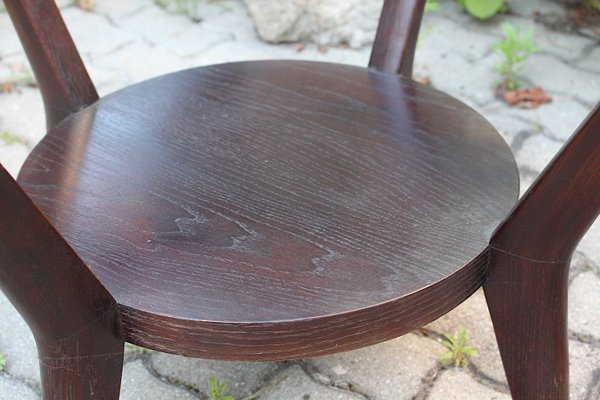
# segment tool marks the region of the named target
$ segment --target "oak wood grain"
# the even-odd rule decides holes
[[[447,296],[464,299],[480,284],[486,268],[479,257],[485,253],[491,232],[511,207],[518,193],[515,163],[505,143],[485,120],[463,104],[439,92],[394,75],[347,66],[301,62],[270,61],[219,65],[181,72],[136,85],[105,98],[56,126],[35,150],[20,173],[21,184],[125,310],[123,325],[143,315],[153,316],[157,327],[164,327],[169,318],[177,320],[180,328],[200,327],[199,321],[221,329],[243,332],[254,324],[272,327],[272,336],[283,335],[295,320],[309,327],[326,327],[341,337],[360,332],[365,322],[358,315],[366,308],[373,314],[392,301],[397,319],[408,312],[410,301],[403,298],[445,282],[455,291]],[[470,271],[472,280],[461,288],[450,278],[475,260],[480,272]],[[451,302],[422,318],[429,321],[457,303]],[[341,314],[349,320],[343,327],[325,323]],[[211,341],[231,345],[214,332]],[[406,330],[398,321],[395,332]]]
[[[513,398],[529,398],[565,400],[569,398],[569,370],[567,316],[568,274],[571,257],[578,243],[600,213],[600,103],[589,115],[521,199],[515,208],[495,233],[491,241],[491,271],[485,286],[486,295]]]
[[[35,337],[40,358],[41,381],[44,400],[109,400],[118,398],[123,354],[123,341],[120,337],[116,302],[112,297],[6,171],[0,165],[0,288],[25,319]]]
[[[413,63],[420,26],[426,0],[385,0],[382,10],[369,64],[370,68],[390,73],[396,73],[408,78],[412,76]]]

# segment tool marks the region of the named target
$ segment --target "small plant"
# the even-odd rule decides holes
[[[0,372],[3,372],[5,370],[6,362],[6,358],[4,354],[0,353]]]
[[[426,0],[424,11],[426,12],[430,11],[437,10],[441,7],[440,6],[437,0]]]
[[[445,335],[442,344],[449,349],[449,351],[441,355],[440,360],[443,364],[452,365],[456,367],[462,367],[468,365],[469,362],[468,357],[473,357],[478,356],[478,351],[474,348],[467,345],[466,330],[461,327],[458,332],[457,337],[449,334]]]
[[[586,0],[586,2],[590,7],[594,9],[598,12],[600,12],[600,0]]]
[[[227,385],[218,381],[214,376],[210,376],[208,381],[209,385],[209,395],[211,400],[236,400],[231,396],[223,396],[222,393],[227,389]]]
[[[456,0],[458,6],[466,10],[469,14],[478,19],[483,20],[489,19],[499,13],[507,11],[507,7],[503,0]]]
[[[4,131],[0,131],[0,142],[2,142],[7,145],[10,145],[16,143],[21,142],[20,138],[8,132]]]
[[[503,58],[501,62],[496,65],[497,70],[501,76],[501,81],[498,82],[498,87],[505,90],[513,90],[521,86],[524,83],[519,79],[518,65],[524,61],[532,54],[538,51],[533,40],[533,30],[531,29],[521,35],[519,28],[515,28],[511,23],[503,23],[502,28],[504,39],[493,44],[493,50]]]
[[[152,350],[150,349],[145,348],[141,346],[139,346],[132,344],[127,343],[126,346],[129,350],[130,349],[136,353],[136,354],[141,355],[148,354],[152,353]]]

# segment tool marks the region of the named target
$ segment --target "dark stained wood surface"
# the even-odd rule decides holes
[[[115,301],[55,229],[48,222],[10,175],[0,165],[0,287],[13,304],[25,319],[35,338],[39,354],[43,400],[91,399],[90,394],[95,394],[95,399],[118,399],[123,358],[123,341],[119,336],[118,309]]]
[[[420,26],[426,0],[385,0],[382,10],[369,64],[369,67],[382,71],[392,73],[397,73],[405,77],[410,78],[412,74],[414,55],[418,38]]]
[[[445,94],[394,75],[347,66],[301,62],[274,61],[230,64],[200,68],[158,78],[115,93],[60,123],[36,148],[19,175],[20,183],[120,304],[127,338],[168,351],[167,346],[184,347],[167,341],[152,344],[147,332],[161,326],[154,334],[168,336],[168,324],[179,329],[202,328],[195,334],[219,337],[210,328],[232,331],[234,336],[254,328],[276,335],[297,324],[311,345],[320,337],[308,328],[325,327],[321,335],[355,335],[380,311],[383,318],[374,327],[398,323],[370,342],[387,339],[419,322],[426,323],[461,302],[481,284],[486,272],[486,247],[493,229],[512,207],[518,192],[516,166],[506,144],[481,116]],[[411,306],[431,302],[429,313],[410,319]],[[333,340],[314,352],[337,346]],[[438,284],[437,292],[425,288]],[[364,338],[355,338],[353,348]],[[237,358],[258,358],[255,354]]]
[[[569,374],[567,314],[569,263],[576,246],[597,217],[600,211],[600,103],[591,113],[530,188],[491,239],[491,271],[485,286],[485,292],[512,395],[516,398],[556,399],[565,400],[569,398]]]

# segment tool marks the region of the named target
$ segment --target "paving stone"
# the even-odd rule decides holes
[[[476,104],[481,105],[491,102],[495,99],[494,90],[494,83],[496,79],[491,72],[495,63],[493,55],[489,55],[475,64],[455,52],[447,50],[440,49],[429,55],[416,53],[415,61],[421,65],[427,65],[429,69],[429,76],[432,86],[438,89],[446,92],[469,104],[469,100]]]
[[[571,68],[568,64],[552,56],[541,54],[537,54],[526,61],[525,75],[534,79],[535,84],[543,87],[550,95],[563,94],[576,94],[576,97],[593,105],[600,99],[600,75]]]
[[[203,24],[198,24],[188,26],[184,29],[169,36],[159,37],[153,38],[153,42],[157,45],[166,48],[173,52],[176,56],[186,58],[201,54],[211,48],[219,44],[233,40],[232,34],[212,30],[204,28]],[[195,40],[193,39],[202,37],[202,41]]]
[[[492,47],[495,41],[497,41],[497,36],[489,32],[483,34],[471,32],[453,20],[446,18],[434,12],[431,12],[425,15],[420,33],[417,52],[429,59],[437,53],[447,53],[452,52],[460,55],[467,60],[473,62],[479,62],[481,58],[488,56],[492,51]],[[459,70],[454,71],[457,77],[461,75]]]
[[[573,62],[576,67],[578,64],[577,60],[586,55],[589,51],[588,49],[596,43],[595,41],[590,38],[553,31],[548,29],[543,26],[535,24],[533,37],[535,43],[539,50],[539,54],[544,54],[557,57],[566,62]],[[518,2],[521,3],[528,3],[526,2]],[[536,55],[531,57],[538,57]]]
[[[580,274],[585,272],[589,272],[600,273],[600,268],[585,254],[581,250],[576,250],[571,260],[569,277],[570,283]]]
[[[264,386],[280,367],[278,363],[258,362],[230,362],[195,359],[155,352],[150,356],[150,362],[153,368],[162,376],[177,379],[188,384],[194,384],[200,391],[205,392],[208,385],[208,380],[211,375],[221,382],[228,383],[228,393],[237,398],[247,397]]]
[[[521,148],[522,143],[515,142],[517,136],[528,137],[536,133],[541,133],[542,128],[538,122],[523,119],[509,113],[508,106],[502,102],[497,101],[479,110],[494,127],[498,130],[501,135],[510,146],[513,152]]]
[[[456,24],[439,18],[431,18],[432,23],[425,23],[419,42],[414,62],[422,67],[426,66],[432,86],[459,98],[464,101],[468,99],[478,104],[485,104],[494,100],[494,83],[497,78],[493,75],[494,66],[497,61],[495,55],[491,53],[491,45],[494,38],[488,35],[479,35],[462,30],[463,40],[454,42],[452,35],[445,36],[444,31],[438,25],[446,25],[447,29],[453,29],[457,32],[461,30]]]
[[[569,326],[570,330],[580,333],[593,336],[600,339],[600,309],[597,304],[600,304],[600,279],[596,273],[592,272],[584,272],[576,277],[571,283],[569,293]]]
[[[155,47],[147,43],[137,41],[121,48],[107,56],[96,60],[88,60],[88,70],[92,78],[95,82],[101,95],[107,94],[110,91],[160,75],[176,71],[187,67],[185,61],[180,60],[175,57],[174,53],[162,47]],[[151,61],[147,58],[151,55]]]
[[[127,18],[114,21],[119,27],[136,34],[150,44],[153,45],[162,38],[175,35],[186,29],[192,22],[189,17],[179,14],[168,13],[156,5],[152,5],[139,11]],[[148,28],[150,22],[152,29]]]
[[[0,60],[12,54],[18,53],[23,51],[22,46],[19,41],[17,35],[9,17],[7,13],[0,13],[0,41],[2,45],[0,47]]]
[[[30,149],[42,139],[46,132],[45,125],[45,119],[43,102],[39,90],[34,88],[19,88],[18,91],[8,94],[0,94],[0,131],[5,131],[18,137]],[[0,146],[4,145],[0,141]]]
[[[422,386],[421,379],[432,369],[436,366],[440,355],[444,352],[444,348],[433,340],[412,333],[374,346],[348,352],[317,358],[307,361],[311,365],[315,367],[319,372],[338,384],[350,384],[362,393],[366,393],[372,400],[395,399],[411,399],[418,393]]]
[[[600,266],[600,219],[597,219],[596,221],[590,228],[579,244],[578,249],[586,254],[586,256],[596,264]]]
[[[123,47],[139,38],[139,35],[133,32],[115,27],[106,17],[100,14],[91,12],[84,11],[77,7],[71,7],[62,11],[62,15],[76,45],[79,52],[88,59],[102,58],[113,51]]]
[[[595,46],[589,50],[584,57],[575,64],[576,67],[581,68],[593,73],[600,74],[600,46]]]
[[[0,161],[2,165],[15,179],[19,171],[27,156],[29,155],[30,151],[25,145],[21,144],[14,144],[7,146],[0,143]]]
[[[363,400],[366,398],[350,391],[328,386],[318,383],[313,380],[297,365],[293,365],[283,372],[285,378],[276,386],[259,398],[262,400],[354,400]],[[281,376],[277,378],[281,380]]]
[[[152,2],[148,0],[129,0],[125,1],[121,0],[103,0],[99,1],[96,1],[93,12],[109,16],[114,21],[118,21],[135,13],[147,7],[152,6]]]
[[[600,399],[600,348],[572,340],[569,343],[570,367],[570,398],[580,400],[593,400]]]
[[[120,400],[180,400],[197,399],[197,396],[182,388],[162,381],[152,376],[144,366],[142,360],[127,363],[124,367],[121,388]]]
[[[60,8],[63,10],[67,8],[76,7],[75,5],[75,1],[77,0],[55,0],[55,2],[59,8]]]
[[[427,399],[430,400],[454,400],[475,399],[498,400],[511,400],[511,395],[498,392],[475,381],[465,370],[457,368],[451,368],[443,371],[436,381]]]
[[[6,356],[6,371],[13,377],[20,378],[34,385],[39,384],[39,367],[37,351],[34,339],[32,334],[25,322],[5,296],[0,291],[0,352]],[[4,391],[0,389],[0,394]]]
[[[271,46],[261,41],[249,16],[247,6],[240,0],[221,0],[218,2],[206,2],[210,7],[210,3],[217,4],[220,11],[209,18],[205,18],[199,23],[203,28],[214,32],[218,32],[231,35],[234,40],[239,41],[242,47],[247,43],[251,43],[254,45],[262,45]],[[281,49],[284,46],[274,46]],[[200,42],[200,37],[196,41]]]
[[[562,142],[551,139],[541,134],[536,134],[526,139],[523,144],[521,149],[517,152],[516,156],[517,164],[520,168],[525,167],[533,171],[538,172],[542,171],[554,156],[555,156],[562,146]]]
[[[536,173],[524,173],[521,171],[519,172],[520,188],[520,196],[523,196],[530,187],[534,182],[537,177],[538,177],[539,173],[535,172]]]
[[[522,120],[541,127],[542,133],[554,139],[564,141],[569,138],[592,109],[583,105],[569,96],[555,95],[552,102],[541,106],[535,109],[528,109],[512,108],[507,112],[511,115]]]
[[[9,376],[5,374],[0,374],[0,400],[40,400],[41,397],[32,388],[20,381]]]
[[[461,327],[465,328],[469,345],[477,349],[480,355],[470,360],[482,374],[501,384],[506,384],[506,377],[504,371],[491,320],[483,292],[484,291],[480,289],[466,301],[444,316],[428,325],[427,328],[441,334],[450,334],[455,335]]]

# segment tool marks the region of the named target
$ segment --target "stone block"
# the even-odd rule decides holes
[[[1,291],[0,294],[0,353],[4,354],[6,358],[6,370],[12,377],[21,379],[33,385],[39,384],[39,366],[37,350],[33,336],[26,323]],[[9,380],[3,383],[8,384]],[[0,394],[4,392],[0,389]],[[0,383],[0,387],[4,384]]]
[[[203,393],[207,393],[209,376],[214,376],[218,381],[226,383],[228,387],[227,393],[237,398],[244,398],[254,393],[264,386],[280,368],[278,363],[258,362],[228,362],[189,358],[155,352],[150,357],[150,364],[160,375],[194,385]]]
[[[578,249],[584,253],[589,259],[595,263],[595,265],[600,266],[600,219],[597,219],[584,236],[579,244]]]
[[[429,400],[462,400],[467,399],[506,400],[510,400],[511,396],[505,393],[501,393],[479,383],[463,369],[455,368],[451,368],[441,372],[427,398]]]
[[[364,400],[364,397],[349,390],[345,390],[321,384],[312,379],[297,365],[293,365],[283,372],[277,379],[283,379],[279,384],[260,397],[261,400],[355,400]]]
[[[188,400],[197,399],[197,396],[183,388],[160,380],[153,376],[144,366],[142,361],[138,360],[127,364],[124,367],[121,388],[120,400],[162,400],[166,399],[173,400]]]
[[[356,49],[369,44],[373,41],[382,4],[382,0],[350,0],[342,2],[333,0],[300,0],[277,2],[266,0],[244,0],[250,12],[257,30],[262,39],[272,43],[303,41],[310,41],[323,45],[336,45],[345,44]]]
[[[428,372],[436,367],[440,355],[444,352],[444,348],[434,340],[412,333],[396,339],[361,349],[317,358],[306,361],[311,365],[321,374],[334,384],[355,387],[359,392],[367,394],[372,400],[395,399],[413,399],[421,389],[423,384],[421,380]]]
[[[537,172],[542,171],[554,156],[555,156],[562,146],[562,142],[551,139],[541,134],[538,134],[531,136],[524,141],[520,150],[518,150],[516,156],[517,164],[520,168],[524,167],[530,170]]]
[[[597,306],[600,304],[600,279],[595,272],[590,271],[582,273],[574,278],[570,286],[569,295],[569,328],[574,332],[595,337],[600,340],[600,307]]]
[[[40,395],[30,387],[22,382],[9,376],[5,375],[0,375],[0,400],[40,400]]]
[[[506,378],[487,305],[483,291],[480,289],[472,296],[452,311],[426,327],[440,334],[449,334],[456,335],[460,327],[465,328],[468,345],[477,349],[480,356],[471,358],[471,362],[481,374],[496,382],[501,386],[506,384]]]

